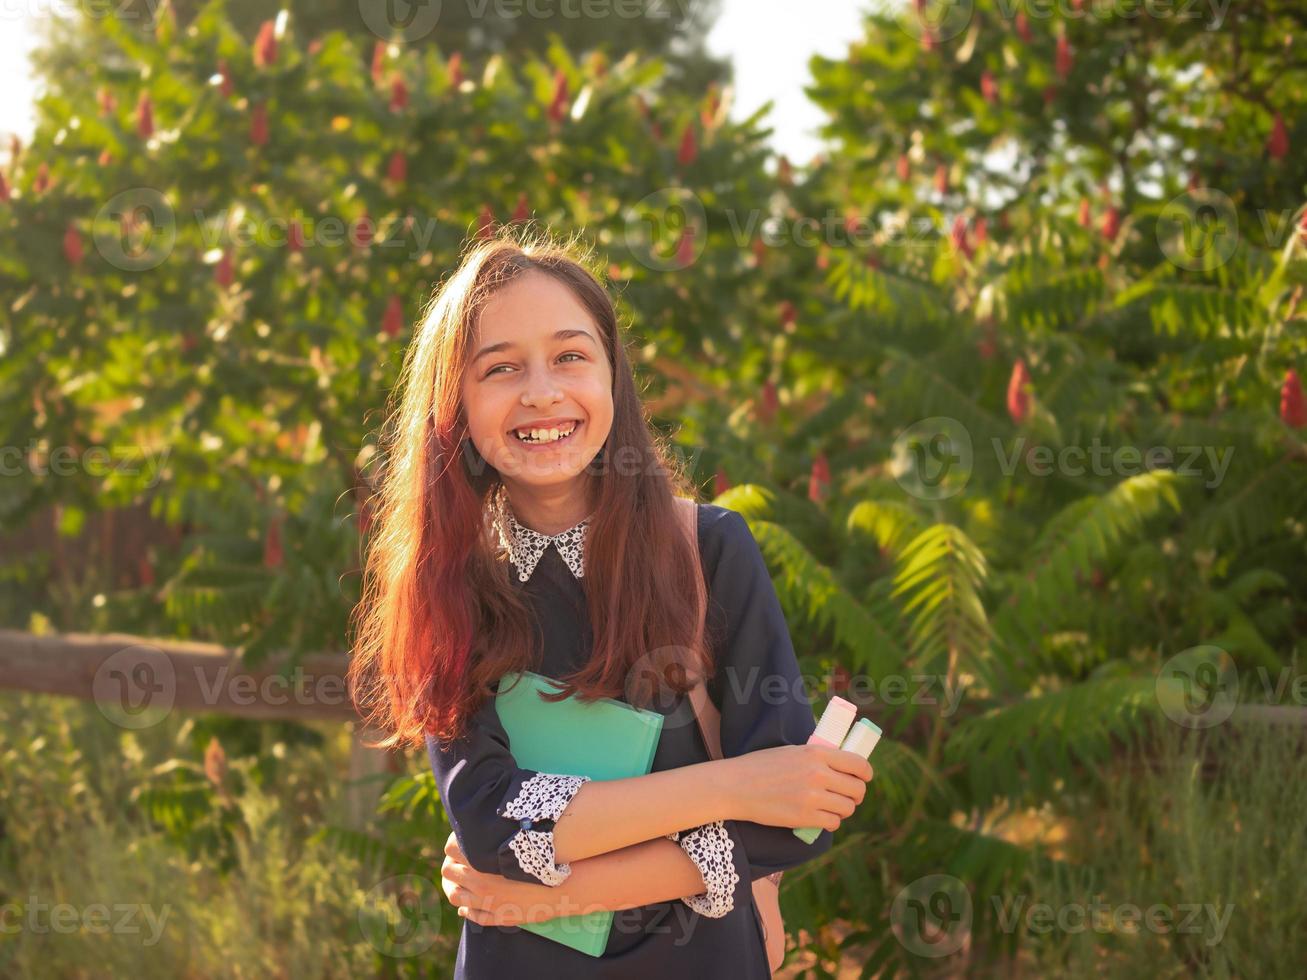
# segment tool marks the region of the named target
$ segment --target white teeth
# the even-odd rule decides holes
[[[563,430],[556,428],[524,430],[515,430],[516,435],[523,441],[530,442],[549,442],[556,441],[571,434],[575,427],[575,422]]]

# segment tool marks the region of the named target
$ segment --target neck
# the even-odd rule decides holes
[[[525,526],[546,535],[557,534],[578,524],[592,512],[590,483],[579,477],[577,481],[552,487],[529,487],[504,480],[509,505],[515,518]]]

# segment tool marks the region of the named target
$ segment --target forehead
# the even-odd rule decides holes
[[[478,319],[477,340],[488,344],[506,340],[523,341],[550,336],[559,329],[570,328],[583,329],[599,341],[599,332],[590,315],[568,286],[547,274],[531,270],[495,292],[486,302]]]

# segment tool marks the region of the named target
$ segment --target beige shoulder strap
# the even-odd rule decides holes
[[[752,881],[754,913],[762,934],[770,972],[775,973],[784,961],[785,955],[786,932],[779,904],[779,888],[784,871],[779,871]],[[688,693],[700,732],[711,758],[717,761],[723,757],[720,740],[720,713],[709,696],[701,677]],[[677,497],[677,506],[696,557],[696,573],[694,578],[701,596],[707,595],[698,559],[697,505],[693,500]],[[706,602],[701,602],[703,607],[706,614]],[[704,623],[700,622],[700,636]]]
[[[701,680],[691,688],[688,694],[700,732],[711,758],[715,760],[723,758],[720,740],[720,713],[709,697],[706,686]],[[701,605],[706,609],[706,588],[700,571],[697,524],[698,506],[695,501],[687,498],[675,497],[683,526],[690,541],[696,561],[694,578],[700,597]],[[701,618],[699,633],[703,634],[706,623]]]

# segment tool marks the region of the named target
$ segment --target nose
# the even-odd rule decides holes
[[[535,383],[524,390],[521,399],[523,406],[528,407],[539,407],[556,403],[562,399],[562,392],[547,380]]]

